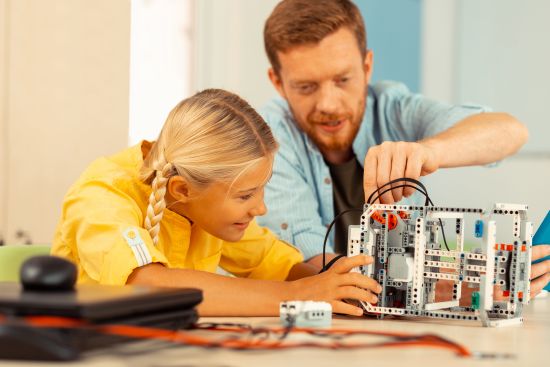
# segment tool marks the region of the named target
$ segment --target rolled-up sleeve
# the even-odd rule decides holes
[[[90,182],[81,186],[76,190],[68,195],[64,203],[62,222],[60,226],[61,234],[55,239],[61,243],[54,243],[53,254],[58,249],[61,254],[64,246],[69,247],[72,258],[76,261],[79,268],[79,281],[86,279],[102,284],[115,285],[125,285],[128,277],[135,268],[154,262],[168,264],[166,257],[154,246],[148,231],[142,228],[142,215],[140,209],[132,199],[123,192],[100,182]]]
[[[458,122],[470,116],[480,113],[493,111],[488,107],[474,104],[453,105],[428,98],[420,94],[412,94],[405,85],[397,82],[386,81],[377,83],[373,88],[376,95],[381,115],[379,119],[383,128],[382,135],[393,140],[418,141],[438,134],[446,130]]]

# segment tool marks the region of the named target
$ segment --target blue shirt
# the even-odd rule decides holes
[[[306,259],[310,258],[322,252],[323,241],[327,227],[334,218],[333,188],[329,169],[316,145],[297,126],[286,101],[281,98],[275,98],[260,112],[269,125],[280,146],[275,159],[272,177],[266,188],[265,200],[268,211],[266,215],[257,219],[260,224],[269,228],[282,239],[298,247]],[[401,83],[385,81],[369,86],[365,113],[357,135],[353,143],[353,150],[358,160],[362,164],[369,148],[385,141],[403,141],[414,142],[437,134],[447,129],[457,122],[473,114],[488,111],[488,109],[480,106],[464,105],[457,106],[435,101],[418,94],[413,94]],[[333,251],[333,236],[330,240],[328,251]]]

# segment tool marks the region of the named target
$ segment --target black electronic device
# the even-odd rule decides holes
[[[0,358],[35,360],[70,360],[78,358],[81,352],[91,349],[111,345],[116,341],[122,341],[127,339],[95,332],[93,328],[84,329],[42,328],[33,327],[24,320],[29,316],[58,316],[80,320],[94,326],[117,324],[154,327],[174,330],[188,328],[196,322],[198,315],[195,308],[202,300],[202,290],[187,288],[166,288],[128,285],[124,286],[77,285],[72,292],[63,287],[56,289],[24,286],[14,282],[0,282]],[[62,276],[56,280],[63,280]]]
[[[20,278],[25,290],[47,291],[51,290],[54,291],[73,290],[77,277],[77,270],[75,265],[69,261],[63,258],[54,256],[36,256],[29,259],[23,263],[20,269]]]

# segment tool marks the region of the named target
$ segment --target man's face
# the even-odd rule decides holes
[[[281,67],[279,76],[271,68],[269,72],[270,79],[279,92],[288,102],[297,124],[314,142],[329,162],[332,156],[351,152],[351,146],[359,128],[365,109],[367,86],[371,75],[372,53],[369,51],[365,58],[362,58],[355,36],[348,28],[344,27],[321,40],[318,44],[298,46],[278,55]]]

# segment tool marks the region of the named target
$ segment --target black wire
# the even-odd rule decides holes
[[[300,343],[299,347],[317,347],[334,349],[347,348],[345,349],[368,348],[379,348],[389,346],[394,346],[398,343],[402,343],[407,346],[407,343],[416,342],[422,343],[439,342],[444,344],[449,347],[453,347],[458,350],[464,349],[461,345],[453,341],[435,334],[401,335],[392,335],[373,333],[366,331],[349,331],[333,333],[326,330],[318,330],[311,328],[312,329],[302,331],[314,337],[324,338],[332,340],[334,344],[317,344],[314,342],[306,342]],[[354,345],[347,344],[339,342],[356,335],[382,336],[390,340],[372,343],[365,343]],[[238,347],[240,346],[233,347],[224,345],[227,341],[240,340],[239,336],[235,335],[218,341],[213,341],[204,347],[209,348],[227,347],[231,349],[240,350],[247,350],[246,346]],[[295,326],[296,316],[287,315],[287,320],[291,323],[282,331],[282,335],[278,338],[278,342],[283,342]],[[281,349],[296,347],[299,345],[289,346],[281,344],[277,346]],[[220,324],[213,323],[212,325],[233,325],[238,327],[239,324],[220,323]],[[268,334],[276,334],[280,331],[276,331],[267,329]],[[213,328],[214,331],[219,329]]]
[[[377,343],[365,343],[352,345],[339,343],[331,344],[323,344],[307,342],[291,345],[280,344],[278,348],[283,349],[302,347],[311,347],[336,349],[341,348],[351,349],[364,348],[372,348],[388,346],[395,346],[395,343],[411,341],[432,341],[441,342],[448,346],[454,347],[463,353],[465,349],[460,344],[434,334],[404,335],[406,336],[388,334],[383,332],[355,331],[347,331],[333,334],[320,330],[310,329],[302,331],[310,335],[319,337],[329,338],[334,340],[343,339],[349,336],[360,335],[370,335],[387,337],[389,341]],[[227,331],[219,328],[226,326],[230,326],[239,329],[267,332],[268,336],[272,333],[275,334],[280,332],[279,330],[262,327],[253,327],[249,324],[233,323],[198,323],[194,325],[192,329],[205,329],[215,331]],[[240,340],[239,336],[236,335],[203,345],[206,348],[216,348],[221,347],[236,350],[246,350],[248,346],[238,346],[224,345],[227,341]],[[5,319],[0,318],[0,326],[10,324],[10,315],[0,312],[0,316],[5,316]],[[81,326],[76,326],[72,325],[67,327],[67,329],[80,330]],[[105,334],[116,335],[100,328],[97,331]],[[165,339],[160,341],[167,342],[177,342],[177,336],[171,340]],[[150,330],[150,328],[142,327],[138,326],[137,329]],[[26,324],[25,319],[15,320]],[[286,335],[278,340],[285,339],[289,333],[285,331]],[[131,338],[144,338],[135,335]],[[295,327],[295,316],[294,318],[292,327]],[[94,327],[99,327],[99,325],[95,325]],[[156,337],[148,337],[154,339]]]
[[[431,200],[426,192],[422,190],[415,186],[407,184],[404,184],[400,185],[394,186],[383,191],[376,196],[374,197],[373,202],[377,200],[383,195],[388,192],[394,190],[392,189],[408,187],[416,189],[419,192],[425,196],[426,200],[425,204],[427,205],[432,202],[431,201]]]
[[[409,187],[414,188],[425,196],[426,200],[425,203],[426,207],[429,203],[429,205],[435,206],[433,202],[429,196],[425,187],[420,181],[408,178],[403,178],[399,179],[393,180],[383,185],[372,193],[367,201],[369,203],[376,201],[379,197],[388,192],[396,188]],[[418,185],[424,189],[424,191],[414,186],[405,184],[396,186],[385,190],[380,193],[379,190],[383,187],[387,186],[393,183],[400,182],[398,181],[403,181],[412,182]],[[447,242],[445,233],[443,223],[441,218],[439,218],[440,227],[441,227],[444,244],[447,250],[450,251],[450,249]],[[378,195],[373,199],[373,195],[378,192]]]
[[[296,315],[292,315],[289,313],[287,313],[286,318],[287,325],[283,333],[279,338],[280,341],[286,339],[289,334],[295,326],[297,317]]]
[[[203,330],[219,330],[219,328],[229,327],[233,328],[237,330],[247,330],[250,337],[259,337],[259,340],[268,340],[271,336],[272,331],[268,328],[264,327],[254,327],[250,324],[241,323],[219,322],[203,322],[201,323],[197,323],[193,325],[192,329]],[[240,337],[233,335],[216,342],[212,342],[212,344],[208,347],[216,347],[221,346],[222,343],[233,340],[239,340]]]
[[[410,182],[415,184],[422,188],[425,193],[427,194],[427,189],[424,184],[420,181],[415,179],[404,177],[396,179],[390,181],[376,189],[376,190],[372,192],[367,200],[367,204],[371,205],[370,204],[374,201],[372,199],[373,195],[381,189],[389,185],[391,185],[398,182]]]
[[[425,196],[425,206],[431,205],[435,206],[428,194],[427,189],[421,181],[411,178],[404,177],[392,180],[374,190],[369,196],[366,203],[369,205],[379,199],[381,196],[390,191],[397,188],[411,187]],[[326,233],[323,243],[322,269],[321,269],[320,273],[329,269],[341,256],[334,259],[328,264],[326,264],[326,245],[331,230],[337,220],[343,215],[350,212],[359,211],[363,212],[363,208],[352,208],[341,212],[337,215],[335,217],[328,227]],[[444,244],[447,251],[450,251],[446,238],[443,223],[440,217],[439,221],[442,233]],[[385,187],[400,182],[407,182],[415,184],[416,186],[405,184],[391,187],[381,192],[379,191]]]
[[[346,255],[340,254],[334,258],[319,271],[319,274],[324,272],[331,268],[337,260],[338,261],[340,258],[345,257],[346,257]]]
[[[348,209],[341,212],[337,215],[335,217],[328,227],[326,233],[323,243],[322,269],[326,269],[326,248],[327,240],[329,236],[331,230],[337,220],[342,216],[347,213],[352,212],[363,212],[363,208],[351,208],[353,209]]]

